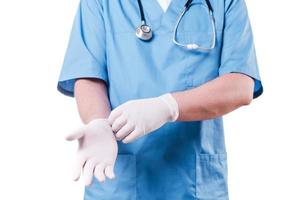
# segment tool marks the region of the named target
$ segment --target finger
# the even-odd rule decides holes
[[[122,127],[115,135],[117,139],[117,140],[121,140],[123,139],[128,135],[134,130],[134,126],[132,124],[128,123]]]
[[[109,114],[108,121],[111,126],[117,118],[122,114],[122,109],[120,106],[111,111],[110,116]]]
[[[107,167],[106,165],[105,171],[105,175],[110,179],[114,179],[115,178],[114,167],[113,165],[108,165]]]
[[[65,137],[66,140],[71,141],[79,139],[83,137],[84,136],[85,128],[83,125],[82,127],[74,131],[70,134]]]
[[[91,185],[93,177],[95,165],[96,165],[95,162],[94,162],[90,160],[89,160],[85,163],[83,171],[85,183],[86,187],[87,186]]]
[[[114,132],[118,132],[127,122],[127,118],[123,115],[120,116],[116,119],[112,125],[112,129]]]
[[[122,142],[127,144],[128,143],[132,142],[138,138],[144,133],[138,129],[136,129],[132,132],[122,140]]]
[[[80,178],[82,170],[83,167],[86,161],[87,160],[81,157],[78,157],[76,161],[75,167],[73,171],[73,180],[76,181]]]
[[[96,178],[97,178],[99,182],[103,182],[105,181],[104,166],[103,164],[98,164],[95,169],[94,173]]]

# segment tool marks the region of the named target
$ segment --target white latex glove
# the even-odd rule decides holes
[[[115,137],[113,133],[110,125],[106,119],[96,119],[83,126],[79,129],[65,138],[69,141],[78,140],[79,144],[77,155],[77,161],[75,167],[73,178],[76,182],[81,176],[81,171],[83,171],[83,175],[85,180],[85,185],[89,186],[92,182],[93,174],[101,182],[105,181],[105,176],[111,179],[115,177],[114,170],[115,161],[117,156],[117,145]]]
[[[175,99],[170,93],[158,97],[136,100],[129,101],[121,105],[113,110],[110,115],[108,120],[112,127],[112,129],[115,133],[117,140],[121,140],[125,143],[131,142],[138,138],[155,130],[159,128],[168,122],[177,120],[179,113],[178,105]]]

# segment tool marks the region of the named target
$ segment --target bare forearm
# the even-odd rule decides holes
[[[251,78],[247,76],[242,74],[232,73],[217,78],[203,85],[193,89],[181,92],[175,93],[173,95],[177,101],[179,106],[179,116],[178,121],[187,121],[204,120],[219,117],[228,113],[244,105],[249,105],[253,97],[254,82]]]
[[[109,115],[111,110],[108,97],[107,94],[107,88],[104,82],[100,80],[94,79],[80,79],[75,82],[75,87],[74,92],[76,100],[79,113],[83,123],[87,123],[94,119],[99,118],[107,118]]]

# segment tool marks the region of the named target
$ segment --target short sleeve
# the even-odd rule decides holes
[[[107,82],[106,52],[105,35],[105,29],[101,6],[98,0],[81,0],[73,24],[68,45],[65,56],[59,79],[57,89],[64,94],[70,96],[74,96],[74,84],[76,79],[81,78],[94,78],[103,80]]]
[[[263,91],[263,87],[259,73],[254,44],[252,31],[249,19],[246,5],[244,0],[225,0],[225,17],[223,39],[221,60],[221,64],[219,70],[219,75],[223,75],[227,73],[241,73],[252,77],[255,83],[254,94],[254,98],[255,98],[261,95]]]

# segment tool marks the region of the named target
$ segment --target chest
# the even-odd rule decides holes
[[[217,16],[221,11],[217,9],[218,5],[214,3],[216,22],[216,45],[214,49],[208,53],[189,51],[173,43],[174,28],[186,1],[184,0],[172,0],[166,12],[161,9],[160,5],[157,1],[141,0],[143,4],[146,19],[153,32],[153,37],[151,41],[145,42],[138,39],[135,34],[135,30],[141,23],[139,7],[137,0],[111,0],[104,3],[104,16],[107,40],[107,63],[108,73],[111,85],[111,94],[117,93],[120,96],[126,96],[130,98],[153,96],[169,91],[177,91],[198,86],[218,76],[218,72],[222,37],[222,29],[218,23],[223,20]],[[208,12],[208,8],[204,0],[194,0],[194,3],[185,14],[178,26],[177,37],[178,41],[182,43],[194,43],[204,46],[209,46],[212,38],[212,31]]]
[[[139,9],[138,0],[111,0],[103,2],[103,9],[105,24],[105,28],[107,32],[115,34],[124,33],[134,33],[135,29],[141,24],[141,14]],[[184,6],[187,0],[156,0],[152,1],[146,0],[141,0],[146,22],[156,34],[171,32],[173,31],[177,21],[184,8]],[[197,32],[206,33],[211,31],[209,28],[210,24],[208,12],[209,10],[205,0],[193,0],[193,2],[188,10],[184,15],[178,28],[179,33]],[[210,0],[210,1],[214,10],[215,25],[218,32],[222,31],[224,22],[224,4],[223,0]]]

